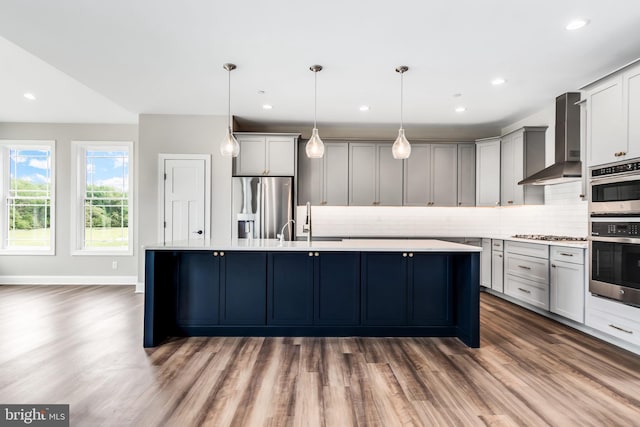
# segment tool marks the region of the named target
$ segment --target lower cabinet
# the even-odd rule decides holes
[[[580,248],[562,247],[552,246],[550,252],[550,311],[557,314],[581,323],[584,323],[585,291],[585,279],[584,250]]]
[[[360,252],[319,252],[315,260],[314,266],[316,282],[315,291],[314,323],[329,325],[358,325],[360,321]]]
[[[268,267],[267,294],[268,298],[267,305],[267,324],[295,325],[310,325],[313,321],[314,271],[314,252],[273,252],[268,254]]]
[[[480,256],[481,268],[481,285],[488,288],[492,288],[492,256],[491,239],[483,238],[482,241],[482,251]]]
[[[217,256],[220,260],[220,323],[226,325],[264,325],[266,321],[266,277],[267,257],[265,252],[219,252]]]
[[[178,285],[176,289],[176,325],[181,326],[196,326],[217,325],[219,321],[219,288],[220,284],[219,277],[220,263],[218,257],[213,257],[210,251],[186,251],[180,255],[178,274]]]
[[[491,288],[496,291],[500,292],[504,292],[504,261],[503,252],[497,251],[493,251],[491,259],[492,266],[491,275]]]
[[[453,305],[450,260],[449,255],[435,254],[410,253],[408,265],[408,325],[427,325],[440,326],[453,324]]]

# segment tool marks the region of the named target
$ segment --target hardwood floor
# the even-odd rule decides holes
[[[313,426],[394,426],[398,425],[461,426],[489,425],[494,426],[548,425],[561,426],[627,426],[640,424],[640,357],[617,348],[487,294],[481,297],[481,349],[470,349],[454,338],[201,338],[175,339],[154,349],[142,349],[142,295],[133,293],[133,287],[111,286],[0,286],[0,403],[70,403],[72,426],[110,425]]]

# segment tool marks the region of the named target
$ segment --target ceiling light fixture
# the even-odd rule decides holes
[[[460,107],[455,108],[455,112],[460,113],[461,113],[466,111],[466,107],[462,106],[458,106]]]
[[[32,93],[26,93],[23,95],[26,99],[31,100],[36,100],[35,94],[34,96]]]
[[[565,28],[570,31],[576,30],[585,27],[589,22],[589,20],[585,19],[577,19],[568,23]]]
[[[405,159],[409,157],[411,153],[411,146],[409,142],[405,136],[403,125],[403,74],[410,69],[406,66],[400,66],[395,69],[396,72],[400,73],[401,80],[400,97],[400,128],[398,134],[398,136],[392,146],[392,154],[394,159]]]
[[[223,140],[220,145],[220,151],[223,156],[228,157],[237,157],[239,153],[240,149],[239,143],[234,136],[232,130],[232,120],[230,111],[231,97],[231,80],[230,76],[232,71],[236,69],[236,65],[231,63],[225,63],[223,66],[224,69],[228,71],[228,125],[227,132]]]
[[[370,107],[367,105],[363,105],[359,107],[359,110],[362,111],[369,111]]]
[[[319,136],[318,132],[316,118],[317,120],[317,73],[324,68],[320,65],[311,65],[310,70],[314,72],[314,126],[312,131],[312,135],[306,144],[305,149],[307,157],[312,158],[322,158],[324,153],[324,144]]]
[[[266,110],[270,110],[274,107],[273,106],[269,104],[265,104],[261,107]]]
[[[507,81],[503,78],[499,77],[494,79],[491,81],[491,84],[495,86],[504,84]]]

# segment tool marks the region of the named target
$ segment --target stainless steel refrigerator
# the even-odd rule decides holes
[[[292,221],[293,217],[293,182],[291,177],[233,177],[232,200],[232,238],[275,239],[283,229],[284,240],[294,240],[295,228]]]

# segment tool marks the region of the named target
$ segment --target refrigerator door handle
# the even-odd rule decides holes
[[[265,183],[263,179],[259,177],[257,188],[257,212],[259,212],[259,221],[257,233],[256,238],[265,238],[265,205],[264,201],[265,197]]]

